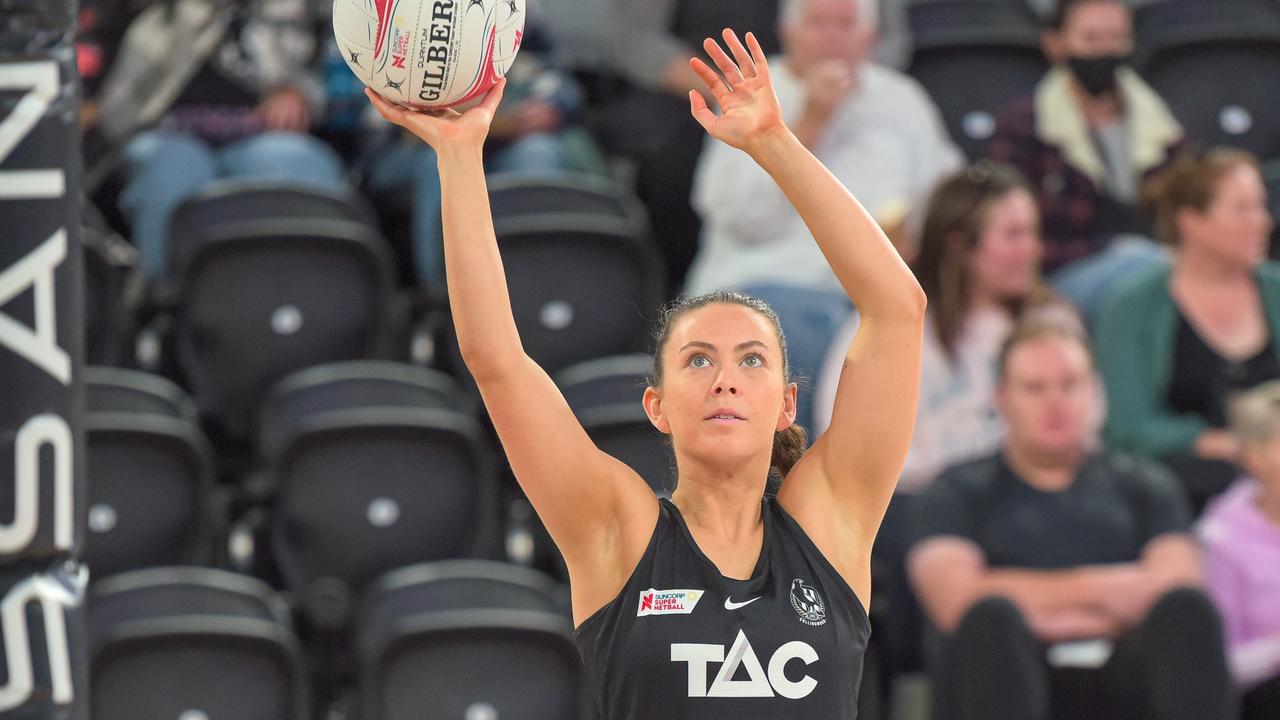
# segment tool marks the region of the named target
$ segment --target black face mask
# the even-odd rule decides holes
[[[1110,92],[1116,88],[1117,80],[1117,69],[1128,61],[1127,55],[1105,55],[1091,58],[1070,57],[1066,60],[1068,65],[1087,93],[1093,96],[1100,96]]]

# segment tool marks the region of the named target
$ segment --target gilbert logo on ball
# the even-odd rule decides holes
[[[525,0],[334,0],[333,21],[336,41],[352,71],[368,86],[393,103],[423,110],[474,104],[506,74],[516,56],[524,33]]]

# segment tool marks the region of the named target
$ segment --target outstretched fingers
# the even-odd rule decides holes
[[[738,66],[725,52],[713,38],[705,38],[703,45],[704,49],[723,74],[729,85],[735,85],[744,79],[743,71]]]
[[[394,105],[383,98],[371,89],[366,88],[365,93],[379,114],[387,121],[403,126],[405,117],[408,111]]]
[[[751,31],[746,34],[746,41],[755,66],[755,70],[758,74],[767,78],[770,75],[767,58],[757,38]]]
[[[713,70],[703,61],[699,58],[692,58],[690,62],[691,67],[697,75],[701,78],[713,95],[717,102],[721,102],[725,96],[729,94],[731,90],[721,79],[719,75]]]
[[[745,77],[753,77],[757,74],[754,60],[732,29],[726,28],[722,34],[726,44],[730,49],[736,61],[737,66]]]

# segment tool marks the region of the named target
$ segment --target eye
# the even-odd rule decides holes
[[[692,355],[687,363],[688,366],[697,368],[710,367],[710,359],[705,354],[697,353]]]
[[[743,358],[742,363],[749,367],[755,368],[764,366],[764,359],[758,353],[752,353]]]

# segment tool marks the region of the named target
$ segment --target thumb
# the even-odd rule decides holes
[[[491,114],[495,112],[503,97],[507,81],[504,77],[489,90],[484,99],[479,106],[488,110]]]
[[[691,106],[691,113],[697,122],[710,134],[714,135],[713,128],[716,120],[716,116],[708,107],[704,97],[698,92],[694,90],[690,90],[689,95]]]

